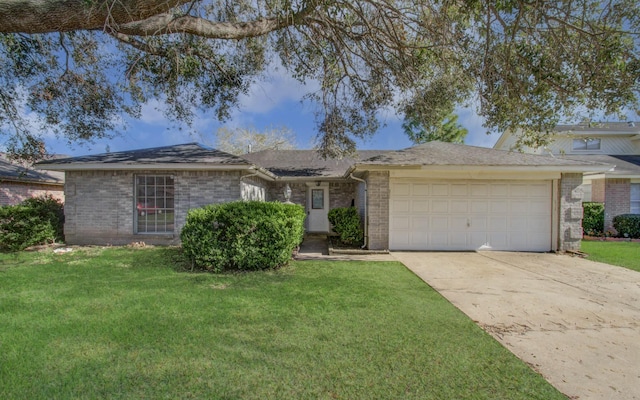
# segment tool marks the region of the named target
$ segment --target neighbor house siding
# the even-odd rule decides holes
[[[188,210],[209,204],[227,202],[241,199],[240,178],[240,171],[135,171],[68,171],[66,175],[65,234],[66,241],[71,244],[126,244],[137,241],[153,244],[167,244],[178,243],[180,231],[185,222]],[[173,234],[135,234],[133,225],[135,215],[134,192],[134,176],[147,175],[170,175],[174,177],[175,197],[175,228]]]
[[[58,200],[64,203],[64,193],[62,185],[51,185],[35,183],[29,183],[6,181],[0,181],[0,206],[13,205],[19,204],[27,198],[38,197],[49,195]]]
[[[367,201],[368,223],[368,248],[374,250],[386,250],[389,246],[389,196],[390,192],[389,179],[389,171],[372,171],[367,174],[366,178],[368,190]]]
[[[560,188],[560,195],[559,236],[558,248],[563,251],[574,250],[579,250],[582,237],[582,218],[583,214],[582,203],[582,173],[566,173],[561,175]]]

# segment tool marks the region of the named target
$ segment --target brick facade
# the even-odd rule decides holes
[[[591,200],[593,202],[597,202],[604,203],[605,201],[605,180],[603,179],[600,179],[592,181],[591,185],[591,189],[592,193]]]
[[[558,248],[561,251],[574,250],[579,250],[582,237],[582,217],[583,215],[582,202],[582,173],[567,173],[561,175],[561,180],[559,184],[559,207],[560,205]]]
[[[604,183],[605,189],[605,196],[604,200],[605,206],[605,211],[604,226],[605,232],[609,230],[615,232],[613,225],[613,218],[618,215],[630,213],[630,179],[615,179],[607,178]]]
[[[15,205],[20,203],[28,198],[49,195],[63,203],[65,199],[64,194],[64,190],[62,185],[53,185],[33,183],[28,183],[8,181],[0,181],[0,206]]]
[[[188,210],[209,204],[227,202],[241,199],[241,171],[135,171],[68,171],[66,175],[65,237],[68,244],[110,244],[117,245],[140,241],[151,244],[174,244],[179,242],[179,233],[185,222]],[[174,176],[175,202],[175,229],[173,234],[135,234],[134,223],[136,213],[134,197],[134,176],[143,174],[162,175],[170,175]]]
[[[367,240],[368,248],[372,250],[386,250],[389,246],[389,209],[390,179],[388,171],[373,171],[366,174],[365,179],[367,182],[367,202],[368,224],[368,236]]]

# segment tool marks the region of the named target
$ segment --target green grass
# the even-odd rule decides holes
[[[171,265],[178,250],[163,248],[94,248],[56,255],[50,252],[0,256],[0,399],[144,398],[271,399],[563,399],[561,394],[399,263],[381,263],[310,261],[294,263],[278,271],[221,275],[181,272]]]
[[[581,250],[588,254],[588,260],[601,262],[624,267],[640,272],[640,243],[636,242],[616,242],[594,241],[581,241]]]

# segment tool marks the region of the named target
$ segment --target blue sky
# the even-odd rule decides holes
[[[144,105],[141,120],[126,120],[127,128],[116,137],[108,140],[99,140],[92,144],[68,146],[67,142],[51,136],[46,138],[47,149],[51,152],[73,156],[111,152],[192,142],[198,142],[215,147],[215,133],[219,127],[226,126],[230,128],[241,127],[254,127],[259,130],[275,127],[286,126],[296,134],[298,148],[309,149],[313,147],[317,132],[313,105],[309,103],[301,103],[300,99],[309,89],[288,76],[285,72],[276,70],[271,73],[269,77],[253,85],[249,93],[241,97],[240,108],[233,111],[230,119],[222,123],[211,117],[204,115],[196,121],[192,130],[179,129],[162,115],[162,103],[154,102]],[[381,114],[381,119],[385,125],[377,133],[367,140],[358,142],[358,149],[402,149],[412,145],[402,130],[400,117],[389,112]],[[480,118],[470,109],[458,109],[459,121],[469,132],[464,143],[478,146],[491,147],[497,139],[498,135],[487,135]]]

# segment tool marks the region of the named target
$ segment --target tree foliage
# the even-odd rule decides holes
[[[167,115],[179,124],[190,124],[200,109],[224,120],[253,82],[264,77],[275,58],[299,82],[316,81],[320,87],[304,97],[317,105],[318,142],[323,155],[334,156],[354,151],[356,137],[367,137],[379,128],[378,112],[392,108],[403,114],[419,109],[421,122],[427,130],[438,125],[457,106],[476,98],[489,130],[523,129],[528,144],[543,144],[550,129],[560,120],[574,117],[583,110],[598,110],[612,115],[628,108],[637,108],[640,67],[638,52],[640,5],[636,0],[583,0],[544,2],[469,0],[122,0],[118,2],[99,0],[0,0],[0,125],[11,149],[16,150],[52,131],[72,142],[106,137],[121,127],[124,115],[139,116],[142,104],[154,98],[164,103]]]
[[[289,150],[296,149],[296,140],[295,133],[285,126],[280,127],[271,127],[263,131],[258,131],[255,127],[230,129],[226,127],[219,128],[216,132],[216,143],[215,147],[220,150],[233,154],[238,155],[264,150]]]
[[[424,126],[420,118],[419,114],[407,114],[402,126],[408,137],[415,143],[423,143],[431,141],[438,141],[456,143],[463,143],[468,132],[469,131],[458,123],[458,116],[453,113],[447,116],[441,124],[434,127]]]

